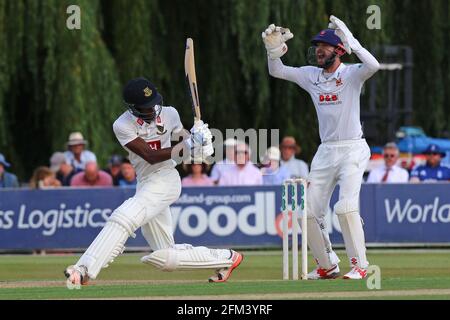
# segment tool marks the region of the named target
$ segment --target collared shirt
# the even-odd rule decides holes
[[[85,176],[85,172],[82,172],[75,174],[71,180],[71,186],[74,187],[99,187],[101,186],[106,187],[113,186],[112,179],[110,175],[105,172],[100,170],[98,173],[98,177],[97,177],[96,181],[92,182],[88,181]]]
[[[135,187],[137,184],[137,179],[135,178],[134,180],[130,181],[129,181],[122,177],[118,181],[118,186],[123,188],[130,187]]]
[[[11,173],[4,171],[3,174],[0,175],[0,188],[18,188],[20,187],[17,176]]]
[[[419,178],[421,182],[422,181],[426,182],[445,181],[450,181],[450,168],[441,165],[434,167],[433,167],[426,165],[420,165],[413,169],[411,173],[411,178],[414,177]]]
[[[215,182],[220,180],[221,176],[225,174],[227,170],[234,167],[235,163],[227,158],[223,160],[216,163],[213,167],[211,171],[210,178]]]
[[[385,183],[407,183],[409,180],[409,176],[408,171],[396,165],[391,167],[387,176]],[[386,173],[387,168],[384,164],[371,170],[367,179],[367,183],[381,183]]]
[[[73,166],[75,170],[77,172],[85,170],[86,163],[91,162],[97,162],[97,159],[94,153],[88,150],[83,150],[80,157],[80,161],[77,160],[74,155],[71,151],[68,151],[64,152],[65,158],[66,158],[66,162]]]
[[[379,64],[376,60],[366,49],[362,48],[355,53],[363,63],[346,66],[342,63],[335,72],[326,79],[323,74],[324,69],[311,66],[306,66],[298,68],[285,66],[280,59],[268,59],[269,72],[272,76],[290,81],[295,83],[309,93],[314,103],[318,118],[320,136],[322,143],[324,142],[361,139],[363,135],[360,120],[360,95],[363,83],[375,73],[378,69]]]
[[[214,186],[214,183],[212,179],[205,174],[203,174],[201,178],[202,179],[194,179],[193,180],[192,175],[186,176],[188,177],[183,178],[181,182],[183,187],[196,186]]]
[[[270,168],[263,168],[262,167],[261,172],[263,175],[263,184],[266,185],[282,185],[285,180],[291,178],[291,175],[288,169],[284,166],[281,166],[275,170],[269,167]]]
[[[218,184],[221,186],[230,186],[251,185],[262,185],[263,183],[262,175],[259,169],[255,167],[252,163],[248,162],[242,169],[236,165],[232,166],[226,172],[220,179]]]
[[[141,119],[134,116],[128,111],[124,112],[113,124],[113,130],[119,142],[129,154],[129,159],[136,172],[138,181],[142,181],[148,175],[162,168],[174,168],[177,163],[171,159],[154,164],[149,163],[138,155],[127,148],[127,144],[139,137],[143,139],[154,151],[171,147],[171,142],[172,134],[180,133],[183,128],[179,115],[176,109],[172,107],[162,107],[161,113],[154,121],[149,124]]]
[[[290,178],[302,178],[306,179],[308,177],[309,171],[308,165],[303,161],[299,159],[296,159],[294,155],[287,161],[285,161],[281,160],[280,163],[282,167],[286,167],[290,174]]]

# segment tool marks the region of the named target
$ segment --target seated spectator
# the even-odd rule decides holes
[[[50,170],[56,173],[56,178],[60,181],[62,186],[70,186],[71,179],[76,173],[74,169],[70,164],[66,162],[66,158],[63,152],[55,152],[50,159]]]
[[[423,154],[427,155],[427,164],[415,167],[411,173],[411,177],[410,182],[416,183],[419,182],[429,182],[446,181],[450,181],[450,168],[441,165],[441,161],[442,157],[445,157],[445,153],[440,149],[438,145],[430,144],[427,148],[423,153]]]
[[[69,164],[74,168],[76,172],[84,171],[87,162],[97,162],[95,154],[88,150],[84,150],[88,142],[84,140],[83,135],[79,132],[74,132],[69,135],[69,139],[67,143],[68,151],[65,152],[66,159]]]
[[[207,164],[188,164],[183,166],[185,170],[189,175],[182,179],[182,186],[186,187],[193,186],[213,186],[215,185],[212,179],[206,175],[207,169]]]
[[[225,156],[224,160],[220,161],[217,162],[213,167],[211,172],[210,177],[214,182],[216,184],[218,184],[219,180],[226,170],[230,168],[234,163],[235,152],[236,140],[234,139],[227,139],[224,143],[224,148]]]
[[[99,170],[96,162],[92,161],[86,163],[85,171],[77,173],[78,174],[74,175],[71,181],[71,187],[99,187],[101,186],[106,187],[113,186],[112,181],[112,177],[104,171]]]
[[[30,181],[30,188],[35,189],[48,189],[57,187],[61,187],[61,183],[56,177],[55,172],[54,172],[47,167],[43,166],[36,168],[33,173],[32,177]]]
[[[121,173],[121,166],[124,160],[123,156],[117,155],[112,155],[108,162],[108,166],[104,171],[108,173],[112,177],[114,186],[118,186],[119,184],[119,180],[123,178],[123,177]]]
[[[309,173],[309,169],[307,164],[303,161],[294,157],[300,154],[301,150],[300,146],[297,143],[294,137],[290,136],[286,136],[288,137],[284,137],[280,146],[281,154],[281,165],[287,168],[291,175],[291,178],[307,178]]]
[[[399,155],[399,149],[395,143],[391,142],[386,144],[383,149],[384,164],[371,170],[367,179],[367,183],[407,183],[409,179],[408,171],[402,168],[398,165]]]
[[[263,176],[263,185],[281,185],[285,180],[290,178],[290,173],[285,166],[280,166],[280,161],[281,157],[280,150],[276,147],[270,147],[267,151],[263,161],[265,165],[261,168],[261,172]]]
[[[5,167],[8,168],[11,166],[6,160],[3,154],[0,153],[0,189],[3,188],[18,188],[19,184],[17,176],[5,170]]]
[[[133,166],[131,164],[129,160],[124,160],[120,167],[121,178],[118,181],[118,185],[121,187],[133,187],[137,185],[137,182],[136,173]]]
[[[238,142],[235,149],[235,164],[232,164],[228,170],[221,176],[218,184],[221,186],[229,186],[252,185],[262,185],[263,181],[261,172],[254,164],[250,162],[250,155],[251,151],[247,144],[243,142]]]

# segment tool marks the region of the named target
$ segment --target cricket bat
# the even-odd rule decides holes
[[[194,44],[192,39],[188,38],[186,42],[185,59],[185,72],[188,89],[191,100],[193,113],[194,113],[194,121],[196,122],[201,120],[201,116],[199,99],[195,65],[194,48]]]

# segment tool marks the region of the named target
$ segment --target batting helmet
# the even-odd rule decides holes
[[[335,34],[335,30],[331,29],[326,29],[324,30],[323,30],[314,37],[311,41],[312,45],[316,45],[319,43],[324,43],[337,47],[343,46],[343,44],[340,38]]]
[[[139,77],[128,82],[123,91],[123,98],[125,103],[130,110],[131,113],[137,117],[147,122],[153,121],[156,115],[155,106],[160,105],[163,99],[161,95],[158,92],[156,87],[147,79],[143,77]],[[153,112],[149,112],[150,108]]]

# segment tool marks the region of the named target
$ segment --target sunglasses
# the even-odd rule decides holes
[[[396,157],[396,155],[394,154],[384,154],[384,158],[388,158],[391,159]]]

